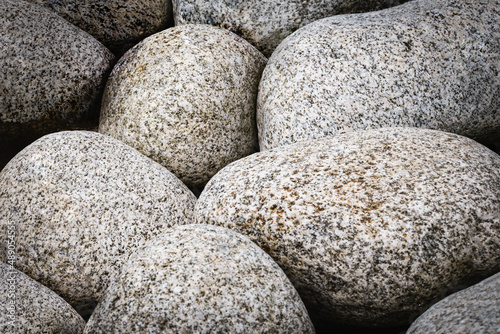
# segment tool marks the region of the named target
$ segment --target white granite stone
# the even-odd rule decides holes
[[[231,162],[254,152],[257,146],[255,115],[257,88],[266,59],[261,53],[241,38],[225,30],[207,25],[185,25],[166,30],[149,37],[126,53],[113,70],[104,93],[99,131],[121,140],[166,167],[190,187],[202,185],[221,168]]]
[[[0,333],[16,333],[35,334],[44,333],[75,334],[82,333],[85,326],[85,322],[79,314],[65,301],[59,296],[49,289],[7,264],[0,262]]]
[[[270,58],[263,75],[259,90],[257,118],[260,146],[264,150],[303,140],[322,137],[355,130],[395,126],[428,128],[461,134],[478,140],[500,134],[500,2],[496,0],[415,0],[402,5],[377,12],[335,16],[317,21],[300,29],[283,41]]]
[[[175,227],[162,234],[132,255],[117,277],[109,286],[85,328],[85,333],[267,333],[315,333],[304,305],[295,289],[278,265],[263,251],[247,238],[237,233],[220,227],[204,225],[188,225]]]
[[[172,20],[172,6],[169,0],[142,0],[138,1],[116,0],[83,1],[79,0],[27,0],[27,1],[41,5],[52,10],[62,17],[93,36],[117,54],[122,54],[129,48],[144,38],[152,34],[165,29]]]
[[[0,151],[4,152],[12,150],[12,146],[22,142],[19,150],[42,135],[61,130],[79,128],[89,128],[96,125],[104,85],[114,59],[112,53],[94,38],[47,9],[21,0],[0,0]]]
[[[175,24],[180,25],[192,23],[215,25],[229,30],[241,36],[255,46],[267,56],[271,54],[278,44],[286,37],[299,28],[316,20],[338,14],[359,12],[375,10],[404,3],[407,0],[339,0],[335,1],[313,0],[284,0],[280,1],[270,0],[247,0],[243,1],[225,0],[200,1],[194,0],[173,0],[174,16]]]
[[[132,251],[139,247],[168,227],[191,222],[196,198],[182,182],[166,169],[117,140],[94,132],[82,131],[67,131],[44,136],[26,148],[10,161],[0,173],[0,261],[5,261],[8,247],[7,230],[14,225],[16,230],[16,267],[23,272],[59,294],[83,315],[94,307],[103,289]]]
[[[494,273],[500,265],[500,156],[469,138],[433,130],[410,128],[386,128],[356,132],[299,143],[255,154],[228,165],[210,180],[196,204],[196,221],[223,226],[244,234],[270,254],[283,269],[297,289],[314,320],[348,326],[383,327],[406,325],[411,315],[431,303],[446,287],[463,284]]]
[[[467,289],[455,293],[447,297],[434,305],[418,318],[411,326],[406,334],[420,334],[435,333],[435,334],[458,333],[491,334],[500,332],[500,273],[499,273]]]

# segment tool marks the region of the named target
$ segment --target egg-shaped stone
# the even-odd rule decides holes
[[[84,316],[96,305],[102,291],[131,252],[170,226],[191,222],[196,198],[190,190],[168,170],[117,140],[94,132],[82,131],[67,131],[44,136],[30,145],[13,158],[0,173],[0,229],[4,231],[13,226],[16,232],[15,249],[16,258],[15,267],[59,294]],[[5,261],[9,244],[8,233],[0,233],[0,260]]]
[[[212,178],[196,203],[196,221],[227,227],[247,236],[270,254],[283,269],[299,292],[311,315],[322,321],[345,326],[383,327],[407,325],[411,315],[434,302],[449,285],[462,284],[493,274],[500,264],[500,156],[469,138],[439,131],[413,128],[384,128],[343,134],[331,137],[303,142],[255,154],[228,165]]]
[[[220,227],[205,225],[186,225],[173,227],[150,242],[131,256],[129,260],[122,268],[119,275],[109,286],[86,326],[85,333],[136,333],[141,332],[160,333],[315,333],[304,305],[295,289],[281,269],[265,252],[247,238],[235,232]]]

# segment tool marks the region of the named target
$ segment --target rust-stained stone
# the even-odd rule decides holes
[[[349,133],[295,144],[255,154],[228,165],[210,180],[196,204],[196,221],[230,228],[247,236],[270,254],[283,269],[297,289],[312,316],[317,315],[320,320],[348,326],[379,327],[405,325],[416,312],[427,306],[446,289],[457,284],[466,284],[495,272],[500,264],[500,156],[469,138],[437,131],[412,128],[386,128]]]
[[[316,21],[300,29],[283,41],[270,58],[259,87],[257,114],[260,148],[264,150],[309,139],[325,137],[351,131],[394,126],[430,128],[460,134],[482,141],[500,135],[500,2],[496,0],[417,0],[377,12],[335,16]]]
[[[166,30],[149,37],[126,53],[113,70],[104,93],[99,128],[100,132],[121,140],[167,168],[189,186],[202,186],[220,169],[231,162],[255,152],[257,141],[255,117],[257,89],[261,73],[267,60],[261,53],[243,39],[228,31],[207,25],[185,25]]]
[[[85,326],[85,322],[82,318],[70,305],[54,292],[7,264],[0,262],[0,333],[19,333],[30,334],[47,333],[70,334],[78,334],[83,332]]]
[[[304,305],[295,289],[281,269],[269,256],[246,237],[224,228],[206,225],[187,225],[174,227],[163,233],[132,255],[122,268],[118,277],[112,281],[86,326],[85,333],[272,333],[315,333]]]
[[[163,167],[117,140],[95,132],[81,131],[67,131],[44,136],[23,150],[10,161],[0,173],[0,261],[6,261],[8,245],[7,228],[14,225],[16,233],[16,267],[60,295],[83,315],[91,311],[109,280],[115,274],[131,252],[170,226],[191,223],[196,198],[183,183]]]

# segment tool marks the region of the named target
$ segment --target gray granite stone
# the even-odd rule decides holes
[[[15,226],[17,259],[15,267],[59,294],[82,314],[93,308],[104,288],[131,252],[168,227],[191,222],[196,198],[182,182],[166,169],[117,140],[94,132],[82,131],[67,131],[44,136],[26,148],[10,161],[0,173],[0,261],[5,261],[8,242],[7,231],[10,226]]]
[[[84,332],[85,322],[77,312],[66,302],[59,296],[49,289],[7,264],[0,262],[0,333],[31,333],[35,334],[42,333],[76,334]]]
[[[272,256],[283,269],[297,289],[312,316],[316,315],[320,321],[349,326],[383,327],[405,325],[412,314],[431,303],[446,288],[492,274],[500,267],[500,156],[468,138],[433,130],[410,128],[386,128],[342,134],[332,137],[308,141],[255,154],[228,165],[210,180],[196,204],[196,221],[223,226],[246,235]]]
[[[166,30],[149,37],[125,54],[113,70],[104,93],[99,131],[121,140],[166,167],[189,186],[203,185],[221,168],[231,162],[254,152],[257,145],[257,137],[255,121],[256,96],[261,73],[267,60],[262,54],[241,38],[225,30],[207,25],[185,25]]]
[[[175,25],[194,23],[210,24],[230,30],[247,40],[265,54],[269,56],[280,42],[286,37],[299,28],[316,20],[338,14],[359,12],[375,10],[404,3],[407,0],[341,0],[335,1],[313,0],[284,0],[280,1],[270,0],[247,0],[243,1],[227,0],[198,1],[194,0],[173,0]]]
[[[9,151],[21,141],[20,149],[31,142],[24,139],[34,140],[45,134],[66,129],[89,128],[96,125],[99,111],[100,100],[106,79],[114,58],[111,52],[94,38],[45,8],[20,0],[0,0],[0,152]]]
[[[172,8],[170,0],[142,0],[138,1],[116,0],[84,1],[74,0],[27,0],[27,1],[38,4],[50,9],[58,14],[65,19],[93,36],[117,54],[121,54],[138,42],[142,39],[152,34],[165,29],[172,20]]]
[[[224,228],[206,225],[188,225],[173,227],[136,252],[123,267],[119,276],[109,286],[85,328],[85,333],[262,333],[313,333],[314,329],[304,305],[295,289],[281,269],[269,256],[246,237]]]
[[[406,334],[419,334],[433,333],[437,334],[452,333],[465,333],[476,334],[499,333],[500,329],[500,273],[495,275],[467,289],[458,292],[445,298],[430,308],[413,323]]]
[[[264,72],[259,90],[257,118],[261,150],[313,138],[318,138],[354,130],[395,126],[428,128],[461,134],[479,140],[500,132],[500,2],[496,0],[415,0],[402,5],[377,12],[336,16],[317,21],[297,31],[281,44],[270,59]]]

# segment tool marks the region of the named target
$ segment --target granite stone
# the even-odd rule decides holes
[[[176,25],[190,24],[209,24],[230,30],[244,38],[266,55],[270,56],[273,51],[282,40],[299,28],[316,20],[338,14],[370,11],[397,5],[406,1],[390,0],[339,0],[335,1],[313,0],[285,0],[281,1],[267,0],[248,0],[244,1],[226,0],[199,1],[193,0],[173,0],[174,20]]]
[[[113,54],[93,37],[63,19],[46,8],[20,0],[0,0],[0,151],[15,153],[42,135],[61,130],[83,128],[88,129],[96,125],[100,106],[100,101],[105,82],[114,60]]]
[[[27,0],[27,1],[41,5],[55,12],[62,17],[93,36],[118,55],[122,53],[144,38],[166,28],[172,20],[172,6],[170,0],[142,0],[138,1],[116,0],[82,1],[74,0]]]
[[[261,73],[267,60],[261,53],[241,38],[228,31],[207,25],[185,25],[168,29],[149,37],[126,53],[113,70],[104,93],[99,131],[122,141],[166,167],[189,186],[199,186],[204,184],[220,169],[229,163],[254,152],[257,146],[257,133],[255,119],[257,88]]]
[[[247,238],[235,232],[220,227],[205,225],[187,225],[173,227],[136,252],[122,268],[120,274],[109,286],[85,328],[85,333],[254,333],[315,333],[304,305],[295,289],[278,265],[262,250]]]
[[[45,333],[74,334],[83,333],[85,322],[82,318],[70,305],[54,292],[7,264],[0,262],[0,333],[19,333],[32,334]]]
[[[434,130],[411,128],[384,128],[346,133],[331,137],[307,141],[258,153],[228,165],[210,180],[196,204],[196,221],[230,228],[247,236],[270,254],[283,269],[297,289],[315,322],[341,326],[362,327],[384,327],[409,325],[409,318],[440,295],[444,289],[461,284],[465,285],[498,271],[500,264],[500,156],[469,138]]]
[[[437,334],[452,333],[469,333],[479,334],[498,333],[500,330],[500,273],[499,273],[471,287],[449,296],[434,305],[418,318],[411,326],[406,334],[420,334],[433,333]]]
[[[500,134],[500,2],[496,0],[415,0],[395,7],[375,12],[336,16],[319,20],[300,29],[281,43],[268,62],[259,89],[257,118],[260,146],[264,150],[304,140],[328,136],[350,131],[384,127],[420,127],[445,131],[467,136],[477,140]]]
[[[191,223],[196,198],[183,183],[163,167],[117,140],[95,132],[83,131],[65,131],[44,136],[23,150],[10,161],[0,173],[0,261],[5,261],[8,247],[7,231],[13,225],[16,230],[16,268],[59,294],[84,316],[95,306],[103,289],[132,251],[141,246],[165,229],[173,225]]]

